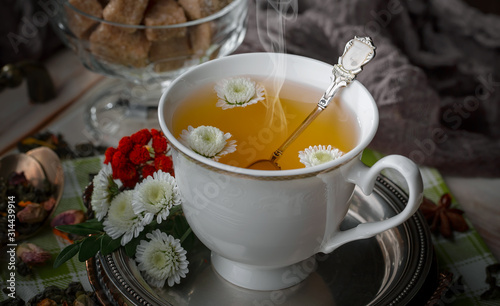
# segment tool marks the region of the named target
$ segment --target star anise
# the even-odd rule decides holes
[[[435,233],[439,233],[446,238],[452,238],[453,234],[453,231],[463,232],[467,231],[469,227],[463,216],[464,212],[457,208],[451,208],[452,199],[450,194],[448,193],[442,195],[437,205],[425,196],[419,210],[422,212],[428,223],[432,232]]]

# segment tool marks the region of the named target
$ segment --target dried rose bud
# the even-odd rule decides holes
[[[45,210],[47,211],[51,211],[54,207],[56,203],[56,202],[55,198],[51,197],[49,199],[41,203]]]
[[[26,264],[30,266],[35,265],[39,265],[43,264],[51,258],[51,254],[43,249],[32,243],[22,243],[17,247],[16,251],[16,255]]]
[[[68,210],[61,213],[54,217],[54,218],[51,222],[51,227],[55,228],[54,227],[62,225],[71,225],[81,223],[85,221],[86,221],[86,217],[85,213],[81,210]]]
[[[77,239],[79,239],[82,237],[72,234],[66,233],[56,229],[57,226],[64,225],[71,225],[81,223],[86,221],[86,217],[85,213],[81,210],[68,210],[55,216],[51,222],[51,226],[54,234],[72,243]]]
[[[19,221],[19,222],[24,223],[32,224],[36,223],[41,222],[46,218],[47,214],[47,212],[41,204],[36,203],[32,203],[28,205],[23,209],[17,213],[17,217]]]

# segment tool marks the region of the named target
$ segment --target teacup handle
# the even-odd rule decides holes
[[[339,246],[348,242],[360,239],[368,238],[387,230],[395,227],[403,223],[417,211],[422,201],[423,195],[423,181],[418,166],[407,158],[399,155],[390,155],[381,159],[371,167],[367,167],[358,159],[352,166],[348,168],[344,174],[346,181],[353,183],[359,186],[366,196],[372,193],[377,177],[383,169],[390,168],[399,172],[407,182],[409,190],[409,199],[403,211],[388,219],[379,221],[360,224],[351,229],[335,233],[322,247],[321,252],[329,253]]]

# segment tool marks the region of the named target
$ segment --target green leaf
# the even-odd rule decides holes
[[[144,233],[144,237],[147,233],[152,232],[152,231],[160,226],[155,219],[150,223],[146,225],[141,233],[141,234]]]
[[[102,235],[92,235],[94,236],[89,236],[82,240],[82,243],[80,248],[79,255],[78,257],[81,262],[83,262],[95,256],[100,249]]]
[[[146,236],[149,231],[145,229],[137,236],[139,237],[134,238],[128,243],[124,246],[124,249],[127,256],[131,257],[135,257],[136,249],[138,245],[139,245],[141,240],[145,240],[147,239]]]
[[[73,257],[78,253],[80,249],[81,243],[82,242],[78,241],[64,248],[58,255],[54,262],[53,267],[57,268],[67,261]]]
[[[103,228],[101,223],[99,222],[90,222],[86,222],[77,224],[69,225],[64,225],[56,226],[56,230],[57,229],[61,231],[73,234],[85,236],[87,235],[100,234],[103,232]]]
[[[171,235],[178,239],[180,239],[184,234],[190,227],[185,218],[180,211],[180,213],[172,214],[169,215],[168,219],[163,221],[162,223],[157,225],[156,229],[159,229],[166,234]]]
[[[159,230],[168,234],[172,234],[174,231],[174,226],[175,224],[171,218],[169,217],[170,218],[166,220],[156,226],[156,228],[150,230],[152,231],[155,229],[159,229]]]
[[[114,198],[116,196],[120,193],[120,189],[114,180],[112,176],[109,176],[108,179],[108,190],[110,194],[108,201],[111,202]]]
[[[121,237],[116,239],[114,239],[107,235],[103,235],[101,239],[101,241],[100,250],[103,255],[106,255],[110,254],[116,250],[121,246]]]
[[[137,239],[130,241],[129,243],[124,246],[124,248],[125,252],[128,257],[135,257],[136,249],[139,244],[141,240]]]
[[[183,215],[182,206],[183,205],[175,205],[177,206],[173,206],[170,210],[170,215],[173,216],[179,215]]]
[[[173,219],[174,223],[173,236],[179,239],[184,236],[184,235],[190,228],[190,227],[185,217],[181,215],[177,216]]]
[[[103,226],[101,221],[97,221],[99,220],[96,218],[92,218],[94,219],[90,219],[82,223],[79,224],[81,225],[90,228],[103,231]]]
[[[82,223],[76,224],[74,225],[78,225],[85,228],[97,230],[102,232],[104,231],[102,222],[97,220],[96,218],[92,218],[94,219],[90,219]]]

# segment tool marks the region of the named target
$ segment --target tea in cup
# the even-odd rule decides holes
[[[419,170],[415,164],[403,156],[393,155],[383,158],[370,168],[361,163],[361,155],[375,135],[378,125],[378,112],[374,99],[360,82],[355,81],[339,92],[331,104],[284,153],[280,160],[281,170],[258,170],[245,168],[249,163],[260,158],[267,158],[297,125],[308,115],[330,83],[332,66],[316,60],[295,55],[271,53],[249,53],[229,56],[207,62],[193,68],[176,79],[161,97],[159,105],[159,119],[162,130],[170,142],[178,186],[183,199],[183,210],[193,231],[203,244],[210,249],[213,267],[223,278],[236,285],[253,290],[275,290],[290,287],[302,281],[315,267],[314,255],[318,253],[330,253],[340,246],[351,241],[367,238],[402,224],[415,213],[421,203],[423,186]],[[338,228],[349,210],[349,201],[357,184],[365,194],[371,194],[378,174],[385,168],[395,169],[405,178],[409,191],[409,199],[405,209],[389,219],[360,224],[354,228],[343,231]],[[237,92],[243,86],[253,84],[255,91],[250,105],[238,106],[221,96],[220,89],[228,84]],[[225,144],[222,154],[212,156],[194,145],[189,137],[199,132],[198,137],[222,137]],[[328,150],[337,154],[325,162],[315,163],[310,157]]]

